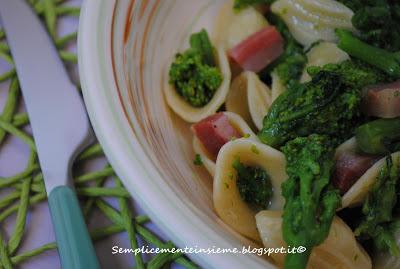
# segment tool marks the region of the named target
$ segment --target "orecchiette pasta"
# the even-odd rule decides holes
[[[237,178],[237,173],[232,165],[236,158],[239,158],[242,163],[249,166],[255,166],[263,168],[269,174],[273,188],[273,195],[270,206],[270,210],[282,210],[284,202],[281,193],[281,184],[287,177],[285,169],[286,163],[285,156],[280,151],[258,142],[247,139],[237,139],[226,144],[222,147],[217,157],[216,168],[213,187],[213,200],[216,211],[223,221],[239,233],[252,239],[259,241],[259,234],[256,227],[255,216],[257,212],[246,204],[241,198],[236,184]]]
[[[197,122],[206,117],[215,113],[225,101],[226,97],[228,93],[231,79],[231,73],[226,53],[224,48],[221,45],[217,50],[217,55],[216,59],[218,67],[222,73],[223,79],[222,83],[215,93],[213,97],[208,104],[203,107],[198,108],[192,106],[183,99],[177,92],[173,86],[169,84],[168,79],[165,79],[164,90],[165,97],[168,104],[173,111],[186,121],[192,123]],[[170,68],[166,68],[167,72]],[[166,73],[167,78],[169,73]]]
[[[335,216],[328,236],[322,244],[312,250],[307,268],[310,269],[368,269],[372,268],[371,259],[362,247],[358,244],[352,231],[340,218]],[[256,221],[259,232],[264,245],[268,248],[279,248],[287,246],[282,237],[282,232],[281,228],[282,220],[281,216],[283,212],[266,210],[259,212],[256,216]],[[273,252],[271,257],[280,268],[283,268],[285,254]]]
[[[319,40],[331,41],[332,42],[337,40],[334,31],[336,28],[340,28],[353,30],[351,19],[353,15],[352,11],[344,5],[334,0],[278,0],[271,5],[272,12],[282,17],[294,38],[300,43],[306,47]]]
[[[239,131],[242,136],[249,136],[247,138],[255,141],[259,141],[258,138],[244,120],[238,115],[234,113],[230,112],[223,112],[228,117],[230,122],[235,129]],[[200,141],[195,135],[193,138],[193,146],[195,153],[199,154],[202,160],[204,166],[211,175],[213,178],[215,174],[215,161],[211,155],[209,154]]]
[[[356,139],[357,138],[353,137],[344,142],[336,148],[335,154],[335,158],[336,160],[338,156],[345,152],[355,152],[357,149],[357,144]]]
[[[349,190],[345,194],[342,198],[342,208],[349,207],[353,207],[361,204],[365,199],[369,191],[375,182],[378,175],[381,169],[386,163],[386,158],[383,158],[377,162],[363,174]],[[391,154],[392,158],[396,159],[400,157],[400,151],[395,153]]]
[[[272,82],[271,89],[272,101],[273,101],[286,90],[286,88],[276,71],[273,71],[271,74]]]
[[[242,116],[245,121],[251,126],[255,126],[257,129],[261,129],[264,116],[266,115],[272,102],[271,91],[268,86],[264,84],[254,72],[246,71],[236,77],[232,83],[226,102],[226,107],[227,111],[234,112]]]
[[[311,79],[306,71],[307,67],[312,66],[323,66],[330,63],[339,63],[349,59],[349,55],[345,52],[338,48],[336,44],[329,42],[321,42],[321,43],[312,48],[307,54],[307,59],[308,61],[300,81],[305,83]]]
[[[244,40],[252,34],[260,30],[269,24],[268,23],[264,16],[253,7],[248,7],[240,11],[234,11],[233,8],[234,2],[230,0],[231,1],[227,1],[221,9],[216,19],[213,30],[212,37],[213,42],[218,45],[222,45],[228,50],[232,48],[239,43]]]

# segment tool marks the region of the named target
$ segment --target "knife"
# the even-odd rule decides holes
[[[87,143],[90,136],[90,127],[82,99],[77,90],[70,80],[67,72],[52,41],[37,16],[24,0],[0,0],[0,16],[15,64],[27,111],[29,115],[34,138],[36,143],[38,156],[43,175],[48,196],[48,201],[60,256],[62,268],[67,269],[99,268],[94,248],[82,215],[76,195],[71,186],[71,165],[79,150]]]

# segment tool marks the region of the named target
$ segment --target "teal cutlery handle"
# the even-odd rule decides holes
[[[66,186],[59,186],[52,190],[49,195],[48,200],[57,242],[61,263],[63,269],[98,269],[99,266],[93,245],[83,218],[76,195],[70,187]]]

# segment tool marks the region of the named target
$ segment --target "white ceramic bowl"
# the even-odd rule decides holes
[[[222,223],[212,208],[212,179],[203,169],[193,165],[193,154],[189,125],[177,117],[166,105],[162,91],[165,62],[187,43],[188,36],[202,27],[210,28],[223,0],[87,0],[82,7],[79,34],[79,67],[84,97],[95,132],[109,160],[131,194],[141,205],[153,220],[179,247],[224,248],[240,248],[249,243]],[[194,260],[205,268],[231,269],[250,268],[275,268],[264,259],[253,255],[231,254],[210,255],[204,254],[190,255]]]

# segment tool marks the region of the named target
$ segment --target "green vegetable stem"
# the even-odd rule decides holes
[[[400,150],[400,118],[394,118],[392,119],[380,119],[366,123],[367,124],[362,125],[356,129],[356,138],[357,144],[360,149],[366,153],[371,154],[379,154],[381,155]]]
[[[350,31],[342,29],[337,29],[336,33],[339,39],[338,47],[346,52],[350,55],[354,57],[372,65],[380,69],[385,72],[389,75],[394,78],[400,78],[400,52],[390,52],[383,49],[372,46],[362,41],[354,36]]]
[[[302,246],[307,248],[305,253],[287,254],[285,261],[285,269],[305,269],[313,247],[322,243],[328,235],[335,212],[341,203],[339,192],[331,187],[330,180],[331,173],[334,165],[333,157],[334,151],[334,146],[329,137],[315,134],[307,137],[299,137],[289,142],[282,148],[287,160],[287,166],[286,170],[289,177],[282,185],[282,193],[286,201],[284,208],[282,228],[284,240],[289,246],[296,247]]]
[[[190,38],[189,42],[192,49],[194,50],[199,54],[205,65],[212,66],[216,66],[216,65],[214,57],[214,49],[210,41],[207,33],[205,29],[203,29],[199,32],[191,35]]]
[[[357,30],[357,32],[361,40],[373,46],[381,48],[392,52],[400,50],[400,3],[395,0],[338,0],[354,11],[354,15],[352,18],[352,24]]]

